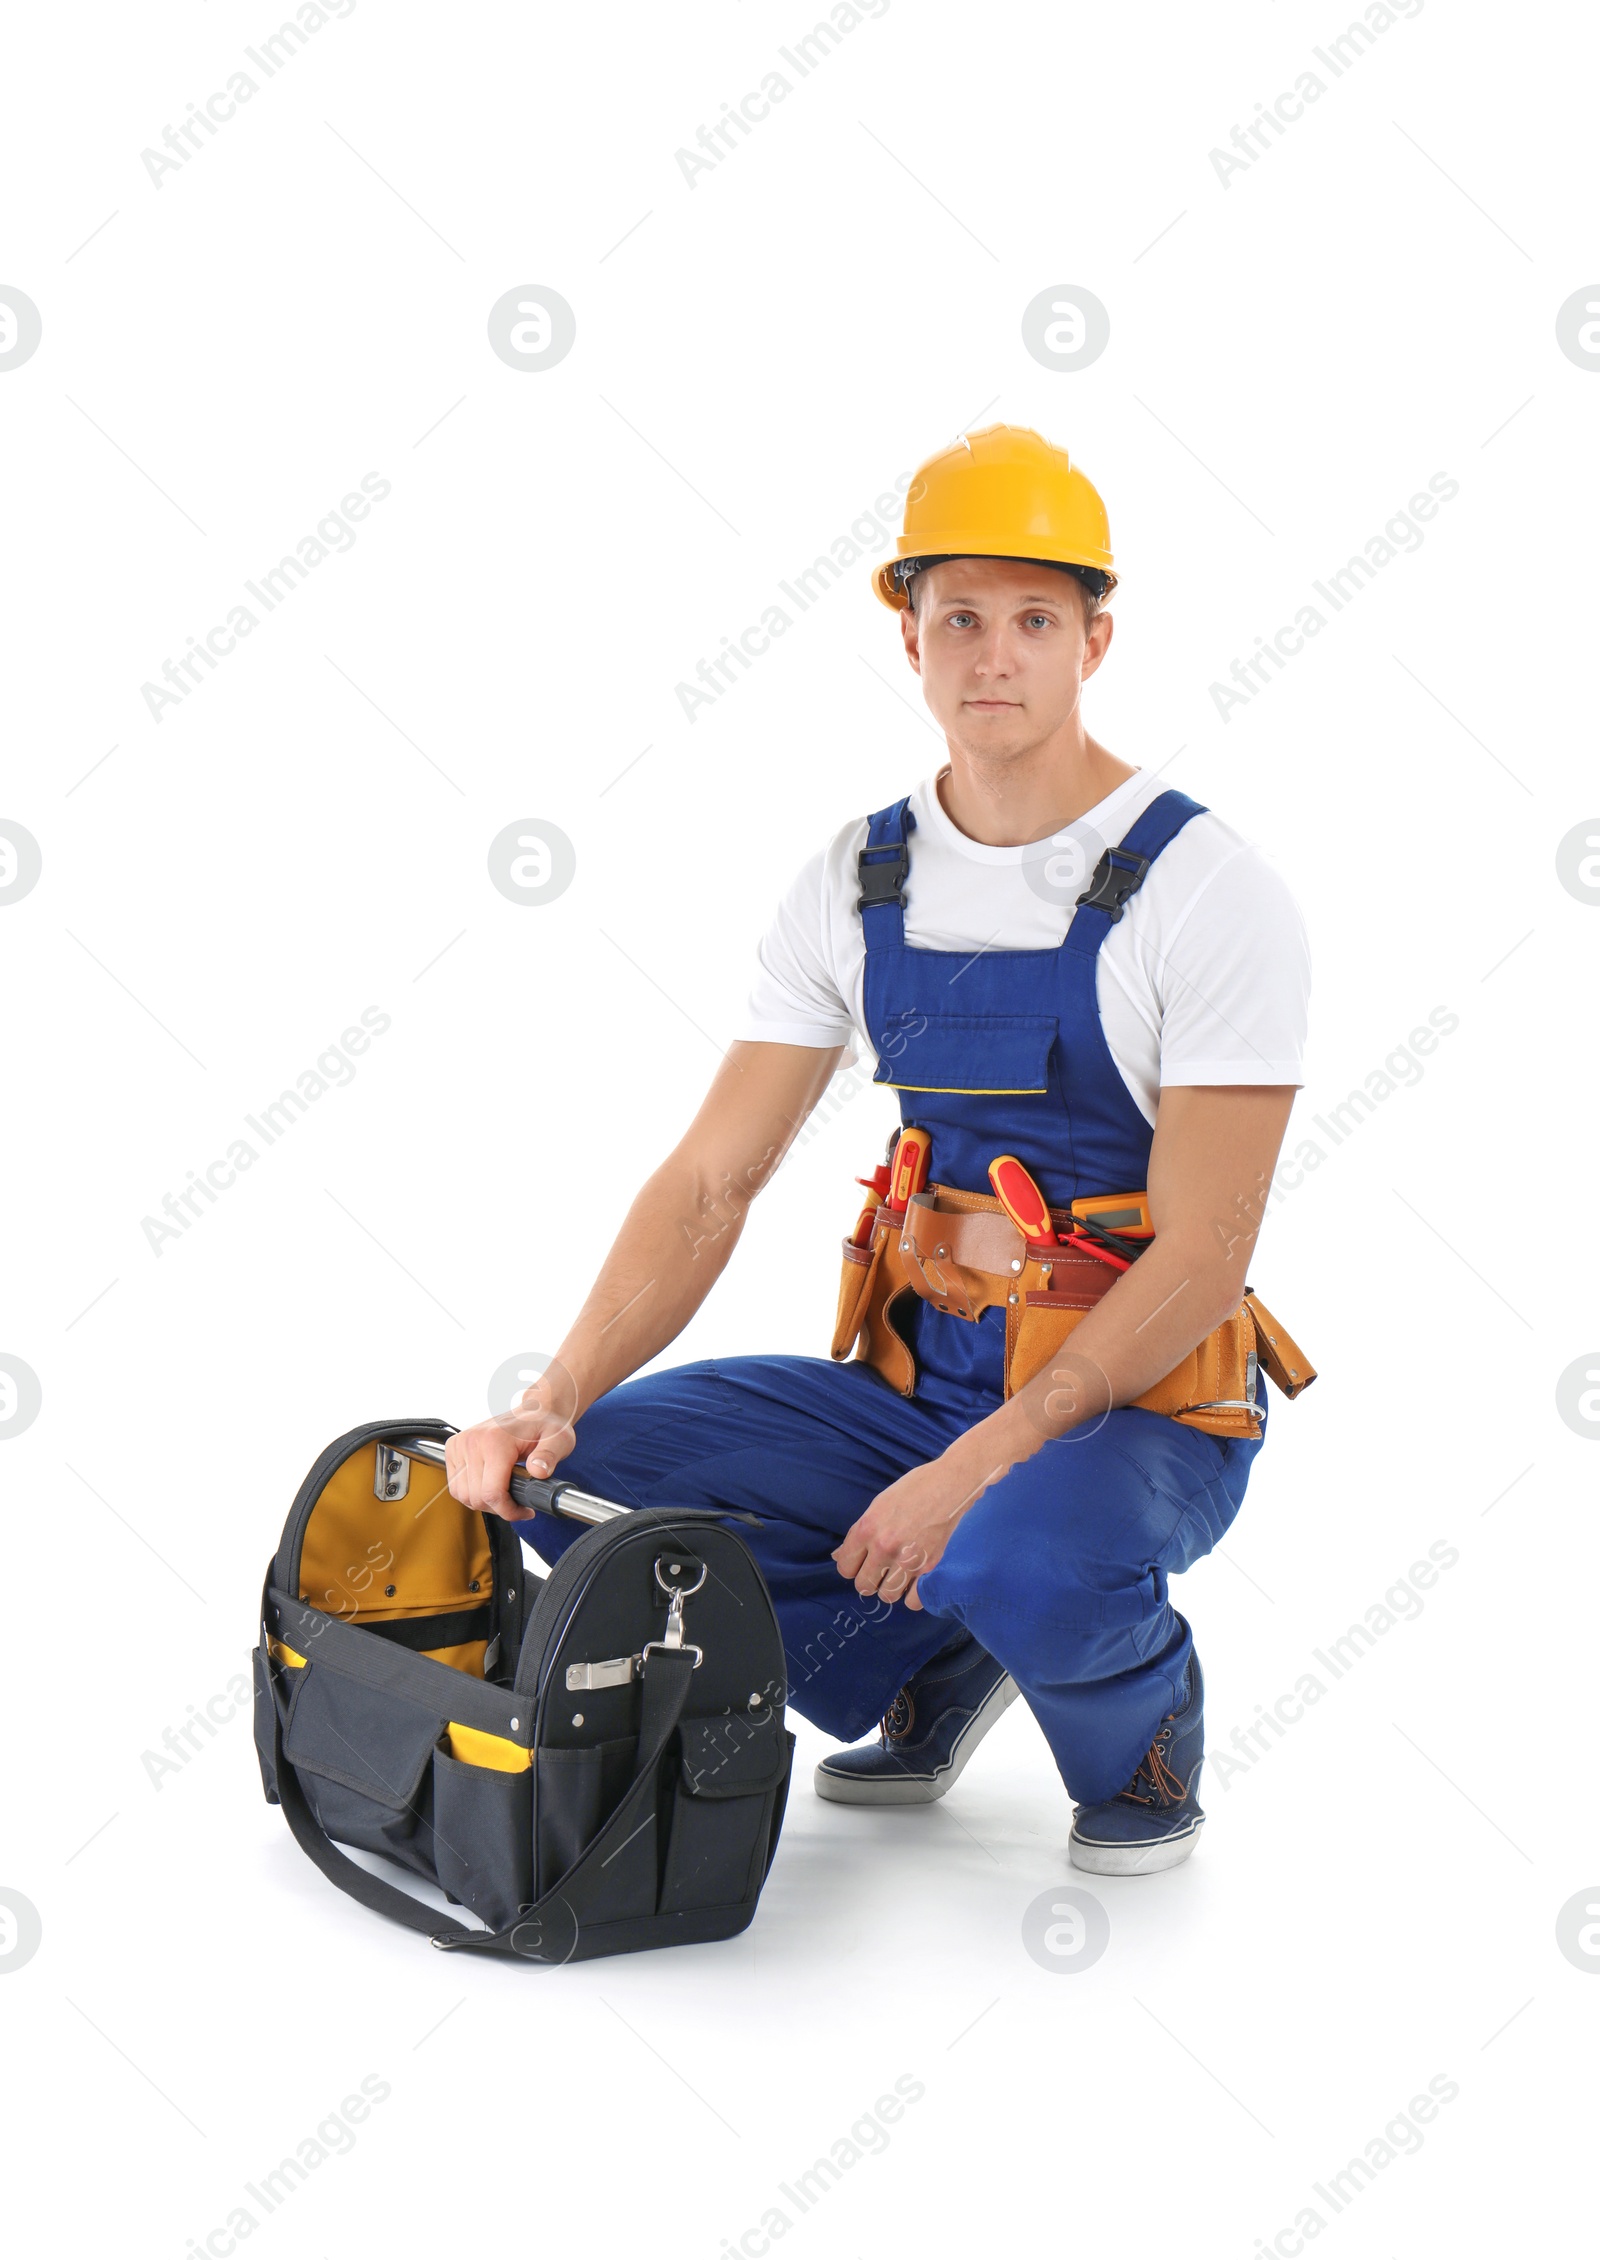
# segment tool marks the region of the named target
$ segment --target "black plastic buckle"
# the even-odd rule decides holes
[[[904,907],[905,897],[902,890],[910,868],[909,845],[903,841],[897,845],[862,849],[858,856],[858,877],[860,888],[858,908],[891,903]],[[868,861],[872,857],[883,858],[893,853],[894,861]]]
[[[1141,885],[1150,867],[1150,860],[1116,847],[1105,849],[1095,868],[1089,889],[1077,898],[1077,905],[1098,908],[1106,911],[1112,924],[1119,921],[1126,903]]]

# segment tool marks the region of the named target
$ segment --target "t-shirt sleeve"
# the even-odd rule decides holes
[[[743,1040],[829,1048],[852,1045],[853,1028],[849,1008],[839,988],[828,946],[830,931],[825,889],[828,850],[821,850],[806,863],[781,900],[775,916],[758,946],[756,975],[736,1035]]]
[[[1271,1084],[1302,1087],[1310,984],[1310,947],[1301,913],[1283,877],[1257,849],[1242,845],[1200,892],[1163,943],[1163,961],[1154,970],[1161,999],[1160,1080],[1162,1085]]]

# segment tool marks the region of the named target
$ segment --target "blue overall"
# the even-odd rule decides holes
[[[914,1297],[905,1330],[917,1360],[916,1394],[905,1399],[865,1363],[792,1356],[719,1357],[633,1378],[598,1398],[577,1423],[575,1448],[557,1472],[582,1488],[636,1505],[729,1506],[760,1514],[761,1528],[743,1530],[772,1592],[787,1651],[794,1708],[831,1735],[855,1741],[877,1722],[902,1684],[965,1626],[1017,1681],[1075,1801],[1095,1804],[1126,1786],[1164,1715],[1180,1703],[1192,1635],[1168,1598],[1168,1581],[1219,1542],[1239,1509],[1258,1442],[1221,1438],[1130,1405],[1042,1447],[985,1492],[958,1524],[938,1565],[920,1579],[921,1613],[858,1594],[829,1557],[875,1496],[909,1469],[931,1460],[1003,1401],[1004,1309],[967,1321]],[[905,799],[871,817],[862,863],[866,1022],[879,1062],[875,1080],[899,1090],[902,1118],[932,1133],[929,1181],[984,1193],[995,1154],[1018,1155],[1053,1204],[1146,1186],[1152,1133],[1118,1073],[1103,1032],[1096,994],[1096,956],[1120,904],[1199,805],[1170,789],[1150,804],[1101,864],[1092,888],[1056,949],[954,953],[908,947],[903,908],[912,819]],[[547,1562],[578,1534],[577,1526],[540,1514],[522,1530]]]

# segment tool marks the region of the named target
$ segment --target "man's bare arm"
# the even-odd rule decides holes
[[[547,1373],[512,1414],[462,1432],[446,1447],[451,1492],[466,1505],[506,1513],[510,1472],[523,1459],[534,1474],[548,1474],[574,1445],[573,1424],[593,1400],[636,1371],[675,1339],[703,1302],[733,1254],[752,1200],[767,1183],[828,1084],[843,1050],[742,1041],[732,1046],[687,1131],[636,1195],[592,1288]]]
[[[577,1385],[574,1415],[665,1348],[699,1308],[734,1252],[752,1200],[770,1179],[830,1080],[843,1047],[828,1049],[743,1041],[732,1046],[683,1138],[640,1189],[586,1301],[557,1355]]]

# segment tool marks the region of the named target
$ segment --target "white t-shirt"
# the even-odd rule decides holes
[[[1100,947],[1096,973],[1099,1010],[1112,1057],[1137,1107],[1153,1125],[1162,1085],[1273,1084],[1300,1087],[1310,978],[1309,946],[1299,910],[1282,877],[1259,851],[1210,811],[1191,819],[1162,852]],[[909,946],[942,951],[1031,950],[1058,947],[1103,846],[1118,844],[1142,809],[1167,787],[1142,767],[1068,830],[1027,846],[987,846],[965,836],[946,814],[931,778],[914,791],[904,932]],[[865,952],[856,858],[868,835],[864,813],[803,865],[759,947],[759,968],[738,1033],[744,1040],[849,1049],[844,1063],[874,1055],[863,1013]]]

